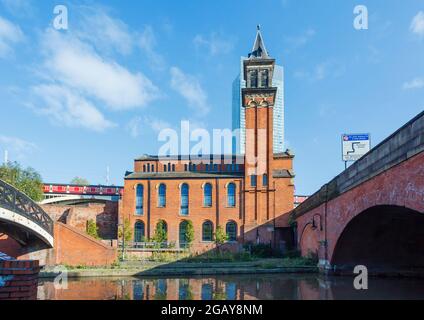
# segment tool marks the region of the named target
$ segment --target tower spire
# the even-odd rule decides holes
[[[265,59],[269,58],[269,56],[265,46],[261,32],[261,28],[259,24],[257,26],[257,32],[254,44],[251,53],[249,53],[248,58],[261,58]]]

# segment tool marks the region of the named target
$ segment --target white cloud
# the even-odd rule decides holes
[[[8,136],[0,135],[0,147],[5,150],[3,150],[3,151],[7,150],[10,154],[11,157],[15,157],[19,159],[23,158],[34,151],[38,149],[37,145],[31,142],[29,142],[20,138]],[[9,160],[11,160],[10,157]]]
[[[314,29],[310,28],[300,35],[292,37],[286,37],[285,41],[288,43],[289,47],[289,51],[297,49],[300,47],[304,46],[315,36],[316,32]]]
[[[189,106],[196,111],[201,115],[204,115],[208,113],[210,109],[207,102],[207,94],[202,88],[198,80],[194,77],[190,75],[186,74],[176,67],[172,67],[170,70],[171,76],[171,87],[182,96],[185,98]]]
[[[141,50],[145,53],[147,57],[153,66],[154,67],[160,69],[164,69],[165,62],[161,55],[157,53],[155,49],[157,42],[152,26],[146,26],[144,30],[137,36],[137,44]]]
[[[33,12],[33,8],[31,4],[30,0],[0,0],[1,3],[6,9],[8,11],[14,15],[19,16],[25,16],[30,14]]]
[[[213,33],[208,36],[204,36],[199,34],[194,37],[193,42],[197,49],[204,48],[207,50],[209,55],[212,56],[226,54],[232,51],[234,46],[232,40],[228,39],[224,39],[224,37],[215,33]]]
[[[23,32],[21,31],[20,27],[5,19],[0,16],[0,59],[9,56],[13,51],[12,46],[22,41],[24,38]]]
[[[77,34],[78,38],[89,41],[100,51],[117,52],[124,55],[130,54],[132,52],[134,44],[133,36],[130,32],[128,26],[121,20],[113,18],[105,13],[105,12],[97,8],[83,7],[86,9],[82,11],[79,27],[78,25]]]
[[[113,123],[105,119],[102,113],[90,102],[76,92],[71,90],[65,86],[50,84],[47,85],[38,85],[31,88],[31,92],[38,98],[37,105],[32,104],[31,107],[39,114],[47,116],[53,123],[70,127],[79,128],[84,128],[100,132],[115,126]]]
[[[126,126],[126,130],[129,132],[131,136],[135,138],[141,135],[143,129],[145,128],[149,128],[155,132],[159,132],[164,129],[171,128],[171,125],[167,122],[158,118],[150,116],[145,116],[143,119],[140,115],[131,119]]]
[[[53,30],[49,30],[44,37],[44,45],[46,56],[45,67],[48,73],[58,81],[71,87],[77,89],[85,94],[100,100],[113,110],[125,110],[145,106],[158,97],[158,90],[149,79],[140,73],[132,73],[120,65],[113,61],[108,61],[102,58],[87,45],[75,38],[64,36]]]
[[[133,118],[127,123],[126,128],[126,129],[133,138],[135,138],[139,136],[141,132],[142,120],[142,118],[138,116]]]
[[[143,72],[131,70],[123,64],[118,62],[119,56],[127,56],[137,50],[145,52],[142,57],[148,59],[153,59],[153,47],[147,52],[147,41],[144,47],[140,46],[139,40],[143,35],[146,40],[148,35],[153,35],[153,30],[146,27],[141,35],[138,31],[131,30],[124,22],[108,14],[107,9],[101,7],[81,5],[75,13],[73,27],[66,32],[59,32],[49,27],[40,36],[40,51],[42,60],[33,69],[33,74],[36,78],[36,84],[29,88],[29,96],[25,103],[39,114],[43,114],[54,123],[70,127],[77,127],[102,132],[117,125],[107,119],[103,113],[105,109],[113,111],[124,111],[142,108],[161,97],[159,89]],[[150,44],[154,44],[154,38],[150,38]]]
[[[424,78],[414,78],[413,80],[406,82],[403,85],[403,89],[407,90],[408,89],[417,89],[424,88]]]
[[[420,11],[413,19],[410,26],[410,30],[414,33],[421,37],[424,37],[424,12],[422,11]]]
[[[158,132],[164,129],[172,128],[171,127],[171,126],[168,122],[158,118],[146,116],[144,119],[144,122],[149,125],[152,130],[156,132]]]
[[[294,73],[295,78],[307,80],[312,82],[325,80],[327,78],[336,78],[341,76],[345,71],[345,66],[341,64],[333,62],[328,61],[317,64],[312,71],[307,71],[301,70]]]

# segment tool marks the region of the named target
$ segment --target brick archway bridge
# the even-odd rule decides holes
[[[296,235],[298,246],[303,256],[310,254],[318,255],[321,270],[327,272],[349,272],[357,265],[366,265],[370,272],[412,272],[424,273],[424,111],[390,136],[342,173],[328,183],[292,212],[292,219],[297,222]]]

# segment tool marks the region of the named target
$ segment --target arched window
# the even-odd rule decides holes
[[[147,164],[147,172],[150,172],[150,164]]]
[[[181,248],[183,248],[187,246],[187,231],[188,221],[185,220],[181,222],[179,226],[179,244]]]
[[[257,176],[255,175],[251,175],[250,177],[251,187],[256,187],[257,185]]]
[[[172,171],[171,170],[171,165],[172,164],[168,163],[168,172]]]
[[[166,185],[161,183],[158,189],[158,207],[162,207],[160,208],[166,207]]]
[[[236,205],[236,185],[233,183],[229,183],[227,189],[227,206],[230,207],[235,207]]]
[[[175,164],[172,164],[172,171],[175,172]]]
[[[180,210],[180,214],[183,215],[188,215],[189,213],[189,188],[188,184],[184,183],[181,187],[181,194],[180,199],[181,197]]]
[[[146,172],[146,165],[143,165],[143,172]]]
[[[204,186],[204,207],[211,207],[212,205],[212,185],[210,183],[206,183]]]
[[[144,193],[144,189],[143,185],[139,184],[136,188],[136,215],[143,215],[143,203]]]
[[[167,166],[165,165],[163,165],[163,171],[166,172],[167,170]]]
[[[226,233],[229,241],[237,241],[237,224],[233,221],[231,221],[226,224]]]
[[[134,242],[142,242],[144,241],[145,233],[145,227],[144,222],[140,221],[138,221],[135,223],[134,230]]]
[[[155,167],[156,166],[152,165],[151,170],[153,172],[155,172]]]
[[[268,176],[267,174],[263,174],[262,181],[263,179],[262,184],[264,186],[268,186]]]
[[[202,228],[202,241],[206,241],[210,242],[213,241],[213,225],[211,221],[207,221],[203,223]]]

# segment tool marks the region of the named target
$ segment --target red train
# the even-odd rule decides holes
[[[44,184],[43,189],[44,194],[60,194],[83,195],[95,195],[116,196],[122,196],[123,192],[123,187],[111,186],[85,186],[75,185],[53,184]]]

